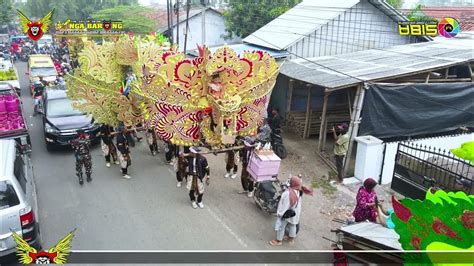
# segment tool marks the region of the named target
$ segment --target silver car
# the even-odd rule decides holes
[[[39,251],[41,247],[40,243],[38,213],[36,191],[31,162],[29,152],[25,149],[25,145],[20,145],[21,141],[10,139],[0,139],[0,261],[6,256],[16,252],[16,243],[12,237],[12,230],[19,234],[22,238]]]

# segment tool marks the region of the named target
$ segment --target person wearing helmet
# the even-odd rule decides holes
[[[82,167],[84,166],[87,178],[87,182],[91,182],[92,180],[91,176],[92,172],[92,164],[90,150],[90,141],[89,136],[81,129],[77,131],[77,137],[71,141],[71,144],[75,154],[76,162],[76,174],[78,177],[80,185],[83,185],[83,176]]]
[[[344,176],[344,159],[347,153],[349,144],[348,125],[345,123],[338,125],[335,129],[333,126],[332,130],[335,141],[334,151],[335,157],[336,166],[338,177],[338,181],[342,183]]]

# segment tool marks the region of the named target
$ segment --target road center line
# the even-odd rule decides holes
[[[215,219],[229,232],[237,241],[239,243],[245,248],[249,247],[248,246],[230,227],[223,221],[218,216],[215,212],[211,211],[213,210],[207,206],[206,208],[213,218]]]

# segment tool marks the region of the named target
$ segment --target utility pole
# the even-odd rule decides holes
[[[187,50],[187,43],[189,28],[189,14],[191,2],[191,0],[187,0],[186,7],[186,25],[185,34],[184,49],[184,53],[186,56]]]
[[[207,0],[201,0],[202,8],[202,45],[205,45],[206,41],[206,35],[205,18],[205,14],[206,10]]]
[[[167,17],[168,33],[168,37],[170,40],[171,43],[171,35],[172,35],[170,23],[170,0],[167,0]]]
[[[179,34],[180,36],[179,26],[180,22],[179,17],[179,12],[180,0],[176,0],[176,6],[175,10],[177,19],[176,28],[176,43],[179,47]]]
[[[174,18],[173,11],[173,1],[171,0],[167,0],[169,1],[170,11],[169,18],[170,16],[171,32],[171,42],[172,44],[176,43],[174,41],[174,29],[173,16]]]

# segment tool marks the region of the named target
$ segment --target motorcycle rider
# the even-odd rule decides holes
[[[279,112],[278,108],[272,108],[271,111],[271,116],[269,119],[269,125],[272,130],[275,134],[280,134],[281,132],[281,121],[282,119],[279,113]]]
[[[90,141],[88,136],[83,129],[77,131],[77,137],[71,141],[71,144],[75,153],[76,163],[76,174],[78,177],[80,185],[83,185],[83,177],[82,166],[84,165],[87,178],[87,183],[92,181],[91,175],[92,171],[92,164],[90,150]]]
[[[268,119],[264,119],[262,125],[259,127],[257,137],[257,142],[259,142],[263,144],[263,145],[271,141],[271,136],[272,130],[268,123]]]
[[[48,84],[49,83],[45,80],[44,80],[43,76],[39,76],[39,82],[40,82],[46,87]]]
[[[35,113],[39,112],[39,108],[42,100],[45,88],[47,84],[47,82],[43,80],[43,78],[41,75],[39,78],[39,81],[34,82],[33,87],[34,85],[34,95],[33,93],[34,101],[34,113]]]

